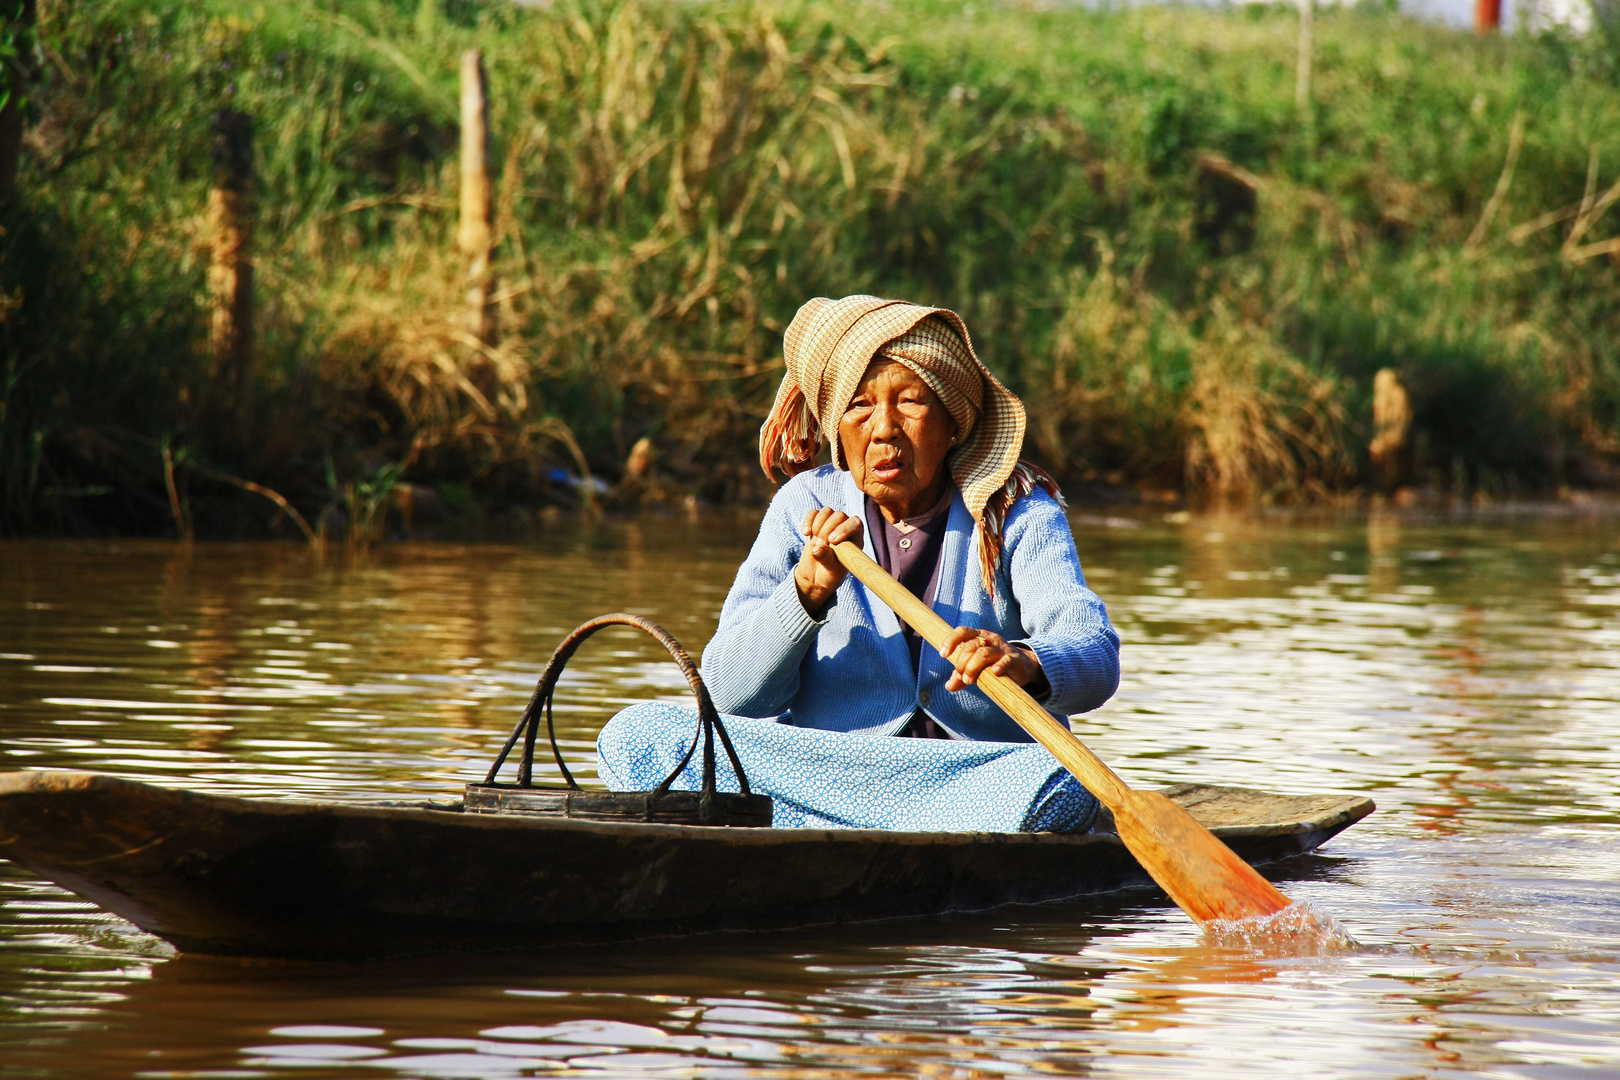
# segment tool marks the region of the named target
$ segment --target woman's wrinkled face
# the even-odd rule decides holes
[[[949,478],[945,461],[958,427],[945,406],[922,379],[902,364],[880,358],[869,365],[837,427],[844,458],[858,487],[896,517],[909,517],[929,509],[942,497]]]

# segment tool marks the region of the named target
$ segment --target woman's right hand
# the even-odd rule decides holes
[[[822,507],[807,514],[802,533],[808,538],[794,573],[798,594],[806,611],[812,618],[819,619],[848,573],[833,549],[834,544],[847,540],[858,545],[862,544],[863,530],[861,521],[836,510]]]

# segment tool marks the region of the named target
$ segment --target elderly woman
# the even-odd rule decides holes
[[[999,744],[997,760],[1031,738],[973,684],[988,669],[1018,682],[1059,719],[1100,706],[1118,687],[1118,639],[1097,596],[1087,589],[1054,481],[1018,457],[1026,425],[1022,404],[979,362],[962,319],[952,311],[866,296],[813,300],[800,309],[785,334],[787,372],[760,437],[761,464],[770,476],[779,468],[791,477],[775,497],[725,603],[717,631],[703,655],[702,672],[717,709],[733,717],[775,720],[767,748],[750,755],[755,729],[729,718],[754,788],[791,801],[805,782],[790,761],[814,761],[819,775],[840,774],[835,790],[878,771],[893,777],[892,761],[965,762],[974,769],[992,760],[969,750],[907,751],[896,740],[791,738],[782,726],[867,737],[905,735]],[[845,539],[856,543],[956,628],[942,655],[930,648],[842,567],[832,547]],[[623,766],[660,721],[622,713],[600,743],[607,779],[629,785],[647,780],[669,754],[640,755],[640,770]],[[1037,765],[1031,799],[1068,779],[1039,747],[1027,747]],[[790,760],[782,792],[761,781],[781,754]],[[822,824],[867,824],[867,819],[848,821],[810,805],[810,819]],[[830,444],[832,464],[814,467],[823,442]],[[1031,827],[1032,804],[1020,809],[1022,827]]]

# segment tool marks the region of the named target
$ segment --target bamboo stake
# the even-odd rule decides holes
[[[1296,106],[1301,114],[1309,118],[1311,95],[1314,25],[1314,0],[1298,0],[1299,14],[1299,27],[1296,62]]]
[[[1114,814],[1118,835],[1143,868],[1188,915],[1200,923],[1268,916],[1288,907],[1292,902],[1173,801],[1157,793],[1133,790],[1062,724],[1012,681],[988,671],[981,674],[976,685],[1066,767]],[[860,548],[847,541],[833,546],[840,560],[849,571],[937,650],[953,630],[940,616],[887,573]]]
[[[467,50],[461,58],[461,170],[459,246],[466,263],[466,294],[469,333],[485,344],[494,344],[496,331],[494,294],[495,282],[491,271],[492,225],[492,189],[489,171],[489,136],[487,91],[482,57],[480,50]]]
[[[1571,262],[1578,264],[1592,258],[1607,254],[1620,256],[1620,236],[1607,240],[1586,245],[1576,248],[1567,255]]]
[[[1598,176],[1598,157],[1594,146],[1589,167],[1586,189],[1574,224],[1561,249],[1562,255],[1575,261],[1580,242],[1585,235],[1604,213],[1609,205],[1620,199],[1620,180],[1599,196],[1595,193]]]
[[[190,544],[193,539],[192,524],[180,497],[175,477],[175,461],[170,447],[166,441],[162,444],[160,452],[163,464],[165,485],[177,534],[177,539],[184,544]]]
[[[1525,129],[1525,114],[1520,110],[1515,113],[1510,127],[1508,143],[1504,165],[1495,188],[1482,211],[1481,216],[1465,243],[1463,249],[1464,257],[1470,259],[1477,258],[1493,220],[1504,202],[1511,187],[1518,157],[1521,151]]]
[[[238,438],[245,443],[250,436],[255,368],[253,237],[255,220],[252,118],[244,113],[221,109],[213,115],[211,153],[214,182],[209,198],[209,215],[212,246],[209,280],[213,309],[210,336],[214,384],[229,405]]]

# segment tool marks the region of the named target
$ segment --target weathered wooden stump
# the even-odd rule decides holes
[[[458,241],[466,266],[466,294],[468,330],[480,343],[493,344],[496,336],[495,283],[491,262],[493,240],[491,183],[489,173],[490,142],[485,72],[480,50],[469,50],[461,56],[461,124],[460,219]]]
[[[248,438],[251,426],[255,363],[253,238],[255,221],[255,188],[251,116],[234,110],[218,110],[212,117],[211,161],[214,181],[209,198],[209,223],[212,252],[208,278],[213,307],[210,334],[213,383],[243,442]]]
[[[1374,436],[1369,446],[1369,454],[1381,489],[1387,492],[1395,489],[1403,478],[1407,455],[1407,448],[1413,416],[1409,397],[1393,368],[1383,368],[1375,374],[1373,405]]]

